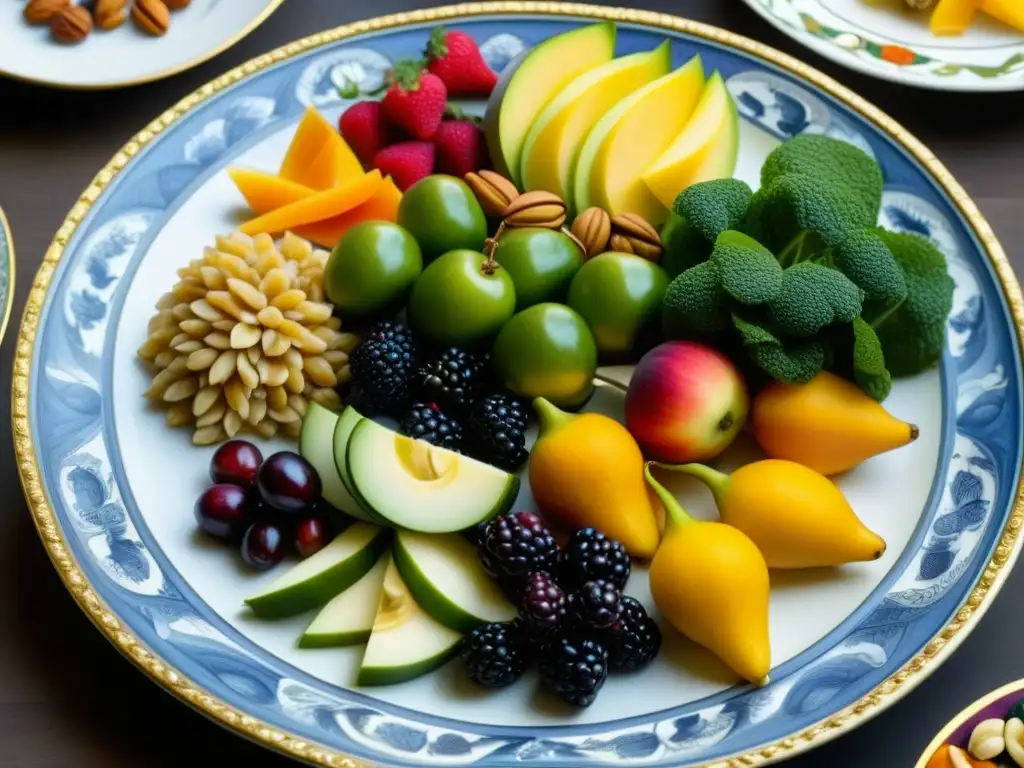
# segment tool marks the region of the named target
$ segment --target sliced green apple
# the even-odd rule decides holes
[[[387,685],[408,681],[437,669],[457,654],[462,635],[438,622],[419,606],[401,576],[393,560],[389,556],[374,623],[357,679],[358,684],[366,686]]]
[[[369,419],[363,419],[355,427],[346,447],[347,474],[358,498],[365,507],[394,527],[429,533],[445,533],[459,531],[508,510],[517,496],[520,484],[518,477],[463,455],[401,435]]]
[[[299,640],[299,647],[315,648],[345,646],[363,644],[369,639],[380,599],[380,595],[389,558],[389,554],[385,553],[378,557],[377,563],[357,582],[328,602],[317,615]]]
[[[597,121],[618,102],[637,89],[668,72],[671,65],[671,44],[667,40],[654,50],[621,57],[596,67],[577,77],[558,93],[536,118],[524,142],[521,163],[522,186],[528,190],[546,190],[560,196],[571,210],[575,210],[572,178],[578,156],[586,137]]]
[[[322,482],[322,496],[326,501],[339,510],[357,519],[369,522],[374,521],[353,496],[342,480],[335,462],[335,437],[339,420],[345,420],[345,435],[350,435],[352,426],[362,417],[353,409],[347,407],[340,416],[311,400],[303,420],[299,440],[299,452],[316,470]]]
[[[365,522],[356,522],[338,534],[331,543],[315,554],[292,567],[262,591],[246,599],[245,603],[261,618],[278,618],[293,615],[324,604],[362,578],[373,566],[390,539],[390,530]]]
[[[536,117],[556,94],[577,76],[613,58],[616,38],[615,22],[608,21],[575,29],[552,37],[522,54],[505,69],[489,99],[484,118],[484,128],[490,156],[497,169],[520,185],[520,161],[525,138]]]
[[[637,213],[656,228],[664,222],[669,210],[648,189],[636,171],[650,167],[684,129],[694,112],[706,82],[700,56],[694,56],[688,63],[625,97],[601,118],[590,132],[579,154],[574,179],[574,199],[578,211],[593,206],[602,207],[613,215],[625,212]]]
[[[482,623],[510,621],[516,616],[516,609],[507,599],[495,582],[484,570],[479,561],[475,547],[461,534],[426,534],[409,531],[401,531],[396,534],[393,555],[400,574],[419,605],[438,621],[456,631],[467,633]]]
[[[737,109],[720,73],[716,72],[709,79],[699,102],[684,130],[654,163],[642,173],[643,182],[666,209],[670,209],[679,193],[693,184],[714,179],[731,177],[735,169],[739,138]]]

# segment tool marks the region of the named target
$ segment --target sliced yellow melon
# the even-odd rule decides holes
[[[1024,4],[1019,0],[984,0],[981,4],[981,11],[1012,27],[1024,32]]]
[[[731,177],[735,169],[739,140],[739,126],[737,109],[720,73],[715,72],[708,81],[692,117],[683,131],[662,155],[642,175],[643,181],[654,196],[669,210],[681,190],[697,183],[713,179]]]
[[[939,36],[954,36],[963,34],[973,22],[979,9],[979,0],[940,0],[931,16],[929,26],[932,33]]]

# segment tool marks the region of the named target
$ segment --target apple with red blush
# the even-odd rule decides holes
[[[714,348],[694,341],[670,341],[662,344],[649,351],[637,364],[628,387],[625,405],[626,425],[647,458],[668,463],[680,463],[712,460],[731,444],[745,424],[749,409],[749,393],[743,377],[729,358]]]

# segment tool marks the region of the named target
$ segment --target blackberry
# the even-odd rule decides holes
[[[629,596],[622,596],[621,601],[622,609],[618,621],[600,635],[600,641],[605,644],[609,652],[608,663],[611,672],[632,672],[644,667],[656,657],[661,647],[662,637],[659,627],[638,601]]]
[[[512,515],[498,516],[490,521],[486,527],[480,559],[485,569],[501,582],[515,590],[521,590],[530,572],[539,571],[556,574],[559,558],[558,545],[551,533],[544,527],[539,518],[531,513],[520,513]]]
[[[492,394],[475,403],[470,411],[467,427],[472,439],[471,451],[474,457],[510,472],[517,471],[528,458],[525,433],[527,422],[526,407],[523,402],[505,394]]]
[[[419,402],[412,405],[400,422],[400,429],[403,434],[456,452],[460,449],[463,439],[462,428],[458,421],[449,416],[440,409],[437,404]]]
[[[350,364],[352,378],[350,402],[358,408],[372,414],[392,414],[406,404],[410,398],[412,381],[417,365],[417,349],[411,333],[405,325],[383,320],[373,326],[363,341],[352,354]]]
[[[521,630],[516,624],[510,622],[485,624],[476,628],[461,641],[460,654],[469,678],[486,687],[503,687],[514,683],[527,668],[527,644]]]
[[[549,573],[540,571],[530,573],[523,591],[520,606],[520,616],[527,634],[533,638],[541,638],[559,627],[565,617],[567,600],[564,592]]]
[[[560,634],[547,644],[542,652],[539,668],[542,683],[569,703],[581,706],[588,706],[594,702],[608,675],[608,653],[604,646],[592,639],[568,634]]]
[[[480,391],[483,381],[486,358],[451,347],[442,353],[435,359],[420,367],[418,374],[418,384],[424,397],[462,412],[466,411]]]
[[[600,579],[587,582],[576,592],[572,594],[569,603],[569,608],[574,627],[582,630],[603,629],[611,626],[619,620],[622,610],[621,591],[609,582]]]
[[[560,576],[562,585],[571,591],[577,590],[587,581],[602,579],[623,590],[631,573],[631,561],[628,553],[621,543],[607,537],[604,533],[593,528],[583,528],[575,531],[564,549]]]

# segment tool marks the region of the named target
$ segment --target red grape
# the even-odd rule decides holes
[[[266,523],[253,523],[244,534],[241,546],[241,555],[244,562],[251,567],[261,570],[266,570],[278,564],[283,558],[285,549],[282,531],[276,526]]]
[[[194,515],[201,529],[214,537],[230,541],[238,541],[249,522],[250,507],[246,502],[246,492],[241,488],[232,484],[217,484],[210,487],[199,497],[194,506]]]
[[[210,477],[214,483],[232,483],[239,486],[248,487],[254,483],[257,473],[263,461],[262,454],[256,446],[249,442],[242,440],[230,440],[219,447],[215,453],[210,464]]]
[[[271,506],[286,513],[299,514],[310,510],[319,501],[321,493],[321,481],[316,471],[307,461],[297,454],[286,450],[272,455],[264,461],[257,475],[257,484],[264,501]]]
[[[324,548],[330,542],[330,525],[324,517],[312,516],[300,521],[295,530],[295,548],[301,558],[307,558]]]

